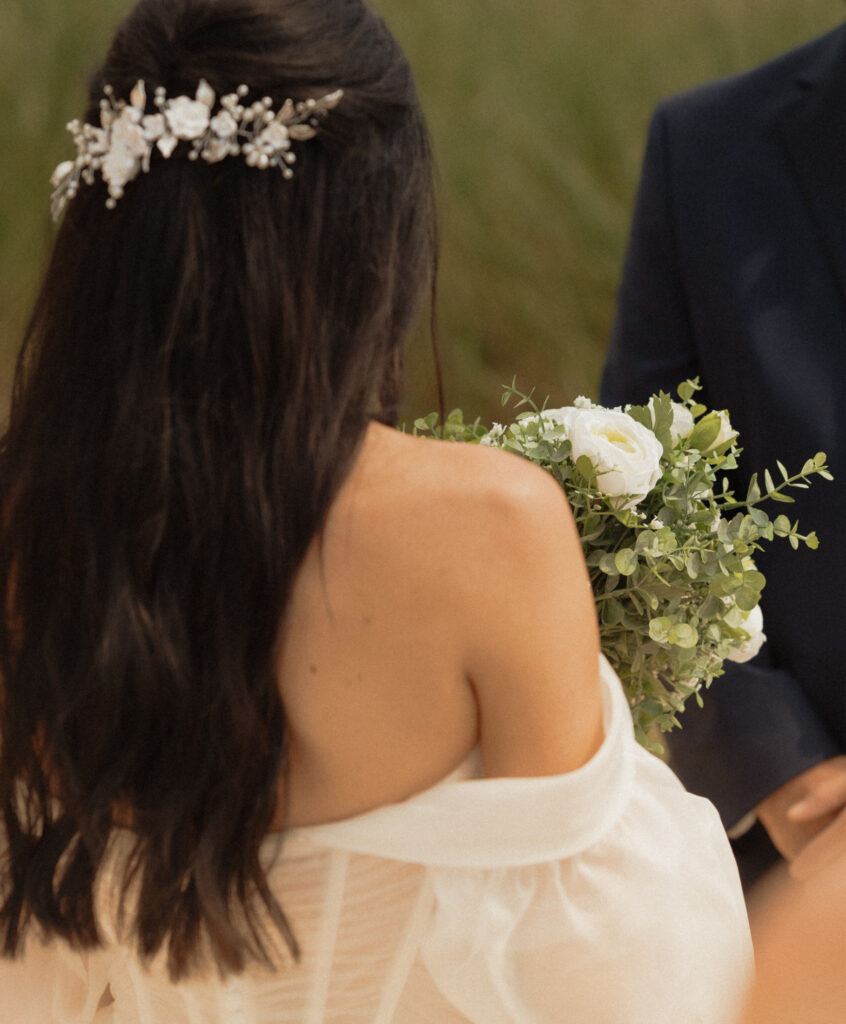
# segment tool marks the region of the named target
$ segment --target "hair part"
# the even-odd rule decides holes
[[[287,737],[274,650],[294,576],[356,454],[369,421],[394,422],[402,377],[402,344],[434,273],[435,233],[431,153],[407,60],[381,20],[359,0],[141,0],[118,30],[104,65],[92,78],[88,121],[94,124],[104,84],[126,99],[138,78],[173,95],[192,94],[203,77],[219,95],[246,82],[253,98],[301,100],[342,87],[345,94],[313,139],[299,147],[294,179],[231,159],[212,166],[172,157],[130,183],[114,211],[105,209],[106,185],[84,186],[66,209],[18,363],[10,422],[0,450],[0,564],[6,600],[0,628],[0,799],[10,855],[0,885],[0,949],[13,956],[32,920],[78,947],[100,943],[94,893],[119,808],[130,816],[135,850],[124,888],[137,892],[131,925],[144,959],[166,949],[171,977],[186,975],[206,945],[223,973],[269,957],[257,908],[264,908],[294,953],[294,935],[266,881],[259,851],[274,817]]]

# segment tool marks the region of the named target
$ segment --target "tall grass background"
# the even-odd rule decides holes
[[[560,405],[580,393],[596,394],[650,113],[659,98],[716,77],[741,71],[833,27],[846,16],[840,0],[379,0],[376,5],[409,53],[430,123],[440,168],[442,256],[438,307],[447,404],[488,420],[498,417],[501,385],[513,377]],[[50,172],[71,153],[64,124],[82,111],[85,78],[105,50],[116,22],[131,6],[124,0],[1,0],[0,19],[0,418],[5,418],[14,359],[53,230],[48,217]],[[435,407],[433,372],[425,330],[410,343],[406,418]]]

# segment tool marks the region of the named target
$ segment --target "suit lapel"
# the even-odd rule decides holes
[[[781,112],[778,119],[778,129],[785,144],[801,188],[819,230],[837,281],[842,302],[846,307],[846,25],[830,37],[832,44],[820,53],[816,62],[795,79],[788,105]]]

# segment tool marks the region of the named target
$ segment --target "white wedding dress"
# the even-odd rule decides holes
[[[303,953],[299,964],[290,963],[279,940],[279,969],[256,968],[223,982],[213,968],[176,986],[170,983],[161,960],[143,968],[131,942],[116,933],[111,873],[128,836],[116,832],[113,867],[103,873],[101,919],[105,948],[89,954],[74,953],[60,944],[31,945],[20,961],[0,961],[0,1019],[6,1024],[476,1024],[719,1024],[732,1020],[752,968],[751,943],[735,864],[715,810],[708,802],[687,793],[666,766],[637,745],[619,680],[602,660],[605,742],[588,764],[562,777],[478,779],[474,760],[417,797],[346,820],[268,837],[264,852],[272,886],[291,920]]]

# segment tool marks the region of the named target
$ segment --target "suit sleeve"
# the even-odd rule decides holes
[[[618,298],[617,316],[612,331],[601,387],[601,402],[611,406],[644,401],[652,394],[662,389],[674,395],[679,382],[700,374],[672,213],[672,184],[667,124],[664,109],[660,106],[654,115],[649,131],[642,173]]]
[[[732,826],[775,789],[818,762],[840,752],[795,676],[770,660],[778,639],[771,636],[761,655],[748,665],[726,663],[726,671],[705,695],[702,710],[690,701],[682,719],[682,728],[670,736],[671,764],[687,788],[714,801],[727,828]],[[695,293],[686,277],[685,247],[702,240],[680,239],[672,211],[676,202],[668,106],[658,108],[650,126],[642,174],[618,298],[618,307],[602,381],[601,401],[607,405],[641,402],[660,389],[674,395],[680,381],[699,376],[704,387],[703,402],[710,403],[709,392],[719,393],[719,382],[707,379],[699,349],[709,341],[696,333]]]

